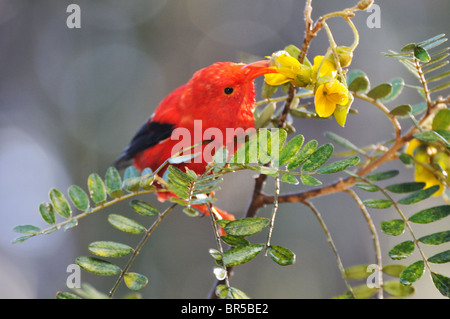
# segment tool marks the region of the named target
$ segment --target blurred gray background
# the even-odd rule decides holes
[[[58,290],[66,290],[67,267],[79,255],[89,255],[86,245],[95,240],[120,240],[134,247],[140,238],[119,232],[105,221],[109,213],[122,213],[149,225],[151,220],[138,218],[125,203],[84,219],[73,229],[31,239],[21,244],[12,245],[11,240],[18,235],[11,230],[17,224],[33,224],[45,226],[38,213],[38,204],[48,200],[49,188],[56,187],[64,191],[75,183],[85,188],[88,175],[94,171],[102,175],[163,97],[188,80],[193,72],[216,61],[239,61],[241,53],[263,57],[292,43],[300,46],[304,36],[303,0],[100,0],[93,1],[30,0],[0,0],[0,197],[2,221],[0,227],[0,298],[53,298]],[[280,267],[261,254],[252,262],[237,268],[230,283],[254,298],[328,298],[341,294],[346,290],[330,248],[316,219],[307,208],[299,204],[288,204],[281,207],[278,213],[272,243],[288,247],[297,254],[296,265]],[[214,264],[208,253],[216,244],[208,218],[189,218],[177,209],[162,223],[139,256],[132,270],[149,276],[149,285],[141,292],[145,298],[205,298],[214,280],[212,271]],[[415,80],[397,61],[379,54],[390,49],[398,50],[405,44],[426,39],[440,33],[449,33],[449,0],[381,0],[375,2],[381,7],[381,28],[368,28],[366,21],[371,13],[359,12],[354,20],[362,38],[351,67],[365,70],[374,85],[401,75],[409,84],[416,84]],[[345,266],[376,262],[370,232],[357,206],[345,195],[334,195],[314,201],[327,223]],[[345,130],[332,120],[295,120],[296,129],[308,140],[315,138],[324,143],[323,131],[331,130],[350,139],[359,147],[392,137],[389,122],[367,104],[357,101],[354,105],[360,115],[350,115]],[[227,176],[219,196],[219,207],[241,216],[247,205],[253,186],[252,174],[245,172]],[[356,0],[313,0],[313,17],[356,4]],[[339,44],[348,45],[353,41],[350,29],[338,18],[329,23]],[[418,291],[413,298],[440,298],[427,274],[416,284]],[[81,29],[70,29],[66,27],[67,7],[71,2],[81,6]],[[82,271],[82,280],[105,292],[112,288],[115,278],[92,276]],[[312,44],[308,57],[324,53],[329,43],[322,31]],[[391,263],[386,252],[394,245],[408,237],[392,238],[380,233],[384,249],[383,262]],[[405,94],[394,103],[416,103],[421,100],[414,90],[405,89]],[[425,226],[418,227],[417,235],[448,229],[448,220],[438,224],[438,229]],[[377,225],[381,220],[396,218],[393,212],[371,211]],[[450,276],[448,265],[433,265],[436,271]],[[269,207],[260,211],[261,216],[271,216]],[[409,263],[420,258],[417,252],[405,262]],[[301,186],[283,187],[282,191],[298,190]],[[252,242],[265,241],[265,236],[251,238]],[[433,254],[433,247],[425,247],[429,257]],[[411,169],[403,179],[412,180]],[[116,296],[123,296],[127,290],[122,288]],[[162,208],[167,205],[155,203]]]

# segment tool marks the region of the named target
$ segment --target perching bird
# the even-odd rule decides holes
[[[140,170],[148,167],[155,170],[177,151],[177,147],[180,143],[180,138],[186,138],[174,133],[187,133],[191,135],[188,141],[184,141],[184,147],[198,143],[205,139],[205,131],[212,132],[215,138],[224,146],[231,141],[226,133],[228,129],[246,129],[254,127],[255,90],[254,79],[262,74],[277,72],[269,66],[269,60],[246,64],[227,62],[218,62],[197,71],[188,82],[175,90],[163,99],[150,118],[137,132],[130,143],[116,161],[115,166],[120,168],[132,164]],[[204,156],[199,160],[192,157],[189,162],[176,164],[181,169],[187,167],[199,174],[203,173],[207,164],[208,157]],[[206,140],[213,138],[207,134]]]

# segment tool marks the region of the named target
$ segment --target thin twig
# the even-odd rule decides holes
[[[301,202],[301,203],[309,207],[313,213],[314,213],[320,224],[327,238],[327,240],[330,245],[335,256],[338,267],[341,273],[343,279],[346,285],[349,292],[354,299],[355,297],[352,288],[347,279],[345,274],[345,270],[344,268],[336,247],[329,231],[320,213],[315,207],[313,204],[306,200],[302,201]]]

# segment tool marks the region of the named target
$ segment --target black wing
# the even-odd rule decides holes
[[[151,121],[144,124],[137,132],[133,138],[130,143],[123,152],[114,163],[115,168],[123,168],[129,165],[131,165],[135,155],[157,144],[161,141],[171,136],[173,129],[174,131],[175,125],[168,123],[153,122]]]

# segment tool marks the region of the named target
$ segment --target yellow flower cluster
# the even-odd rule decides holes
[[[319,117],[328,117],[334,114],[336,120],[339,125],[344,126],[346,121],[348,111],[353,100],[353,96],[349,93],[345,83],[341,83],[337,78],[338,72],[335,64],[332,58],[326,58],[323,56],[315,56],[313,65],[306,60],[303,64],[293,57],[286,51],[282,50],[274,53],[270,59],[270,65],[278,71],[274,73],[265,74],[265,82],[270,85],[275,86],[290,82],[297,87],[305,87],[314,91],[315,95],[315,110]]]

